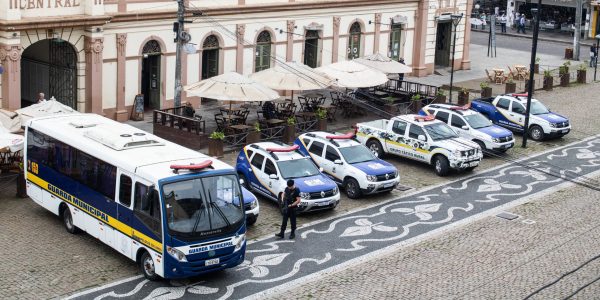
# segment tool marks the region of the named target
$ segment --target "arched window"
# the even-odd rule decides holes
[[[218,38],[214,35],[210,35],[204,40],[202,47],[203,48],[202,55],[202,79],[209,78],[218,75],[219,71],[220,44]]]
[[[161,52],[161,48],[159,43],[155,40],[150,40],[144,45],[142,53],[148,55],[153,55],[160,54]]]
[[[304,58],[304,64],[312,68],[318,67],[319,63],[319,52],[321,48],[321,41],[319,31],[315,30],[307,30],[305,34]]]
[[[390,38],[389,47],[389,51],[388,55],[392,60],[399,61],[399,60],[401,56],[401,40],[402,24],[394,23],[391,26]]]
[[[362,31],[361,26],[359,22],[355,22],[350,26],[348,47],[347,49],[348,59],[352,59],[357,58],[360,56],[361,50],[361,37]]]
[[[257,38],[256,45],[256,51],[255,56],[256,54],[255,65],[255,72],[261,71],[270,68],[271,62],[271,45],[272,41],[270,32],[265,30],[260,33]]]

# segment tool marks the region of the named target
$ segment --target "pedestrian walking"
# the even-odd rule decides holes
[[[399,73],[399,81],[403,81],[404,79],[404,73]],[[402,58],[400,58],[399,61],[399,63],[404,64],[405,64],[405,60]]]
[[[516,28],[517,32],[519,28],[520,14],[517,12],[515,12],[514,15],[512,27],[513,27],[513,32]]]
[[[501,27],[501,31],[502,33],[506,33],[506,28],[507,18],[503,12],[502,14],[499,18],[499,20]]]
[[[45,94],[40,92],[38,95],[38,102],[36,103],[41,103],[47,101],[45,98]]]
[[[486,17],[485,13],[482,13],[480,17],[482,22],[482,30],[485,30],[486,21]]]
[[[299,204],[301,200],[300,195],[300,190],[295,185],[294,180],[291,179],[287,181],[287,186],[285,189],[281,199],[279,199],[282,213],[282,222],[280,232],[274,235],[280,238],[284,238],[284,234],[287,226],[288,219],[290,220],[291,226],[291,232],[288,239],[295,239],[296,221],[296,209]]]
[[[527,33],[525,31],[525,18],[524,14],[522,14],[519,21],[519,25],[518,28],[517,33],[522,32],[523,34]]]
[[[597,63],[598,53],[598,49],[597,44],[594,43],[590,48],[590,62],[589,67],[595,67],[595,66]]]

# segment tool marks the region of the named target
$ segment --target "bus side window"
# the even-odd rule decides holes
[[[151,193],[150,197],[146,197],[149,187],[138,182],[137,181],[135,185],[134,204],[134,211],[136,216],[146,225],[153,231],[158,235],[161,236],[160,207],[159,198],[157,192]]]
[[[127,207],[130,207],[131,202],[131,198],[132,180],[129,176],[123,174],[122,173],[120,177],[119,198],[119,202],[123,205]]]

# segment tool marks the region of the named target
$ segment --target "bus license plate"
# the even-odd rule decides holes
[[[220,259],[218,258],[214,258],[216,259],[210,259],[205,261],[205,266],[209,266],[216,265],[220,263]]]

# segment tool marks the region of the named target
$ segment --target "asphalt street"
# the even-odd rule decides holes
[[[503,49],[509,49],[527,52],[531,53],[532,39],[524,36],[524,37],[507,36],[499,34],[496,37],[497,56],[501,56]],[[550,55],[554,55],[559,57],[564,56],[565,48],[569,46],[564,43],[545,41],[538,41],[538,47],[537,49],[538,53]],[[471,44],[486,46],[488,45],[489,34],[477,31],[472,31],[471,36]],[[581,51],[583,52],[587,53],[587,51]]]

